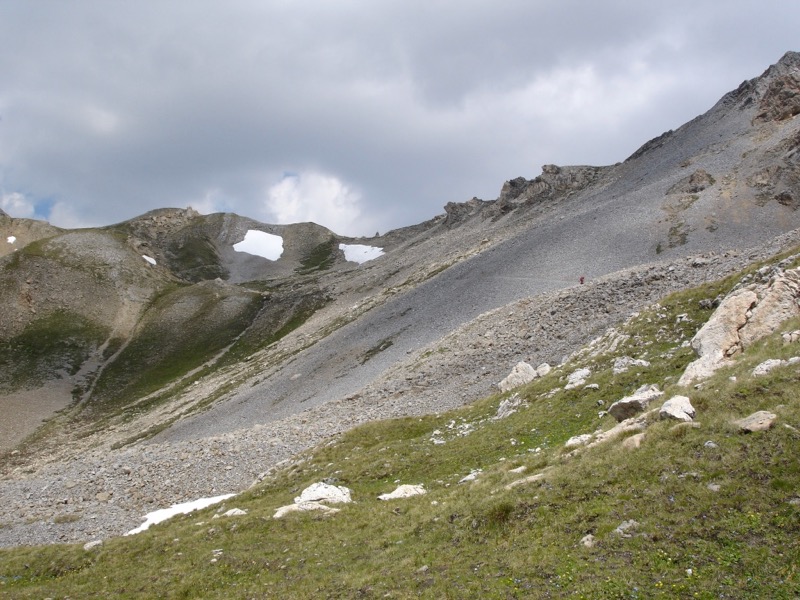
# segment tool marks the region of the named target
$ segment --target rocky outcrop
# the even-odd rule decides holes
[[[800,315],[800,267],[780,273],[765,287],[757,288],[758,302],[747,317],[747,321],[741,329],[739,335],[743,349],[751,346],[754,342],[775,331],[783,323],[790,318]]]
[[[774,121],[781,121],[792,117],[800,113],[800,53],[794,52],[787,52],[777,64],[769,68],[762,77],[766,85],[761,97],[759,105],[759,112],[753,122],[760,123]]]
[[[785,272],[779,269],[765,284],[751,284],[728,295],[721,303],[709,320],[692,339],[692,347],[700,358],[689,364],[679,381],[679,385],[685,386],[709,377],[728,362],[732,356],[750,346],[758,340],[773,332],[787,319],[800,315],[800,267]],[[761,275],[769,275],[770,271],[766,269]]]
[[[442,223],[444,227],[450,229],[459,225],[482,212],[486,206],[492,204],[492,201],[485,201],[474,197],[470,200],[462,203],[448,202],[445,206],[445,217]]]
[[[716,181],[708,172],[703,169],[696,169],[693,173],[679,181],[668,190],[667,194],[696,194],[713,185]]]

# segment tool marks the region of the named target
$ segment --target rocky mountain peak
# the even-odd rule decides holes
[[[756,87],[760,93],[759,114],[754,118],[754,123],[760,123],[772,121],[781,121],[792,117],[800,113],[800,53],[794,52],[787,52],[779,62],[769,68],[759,79]]]

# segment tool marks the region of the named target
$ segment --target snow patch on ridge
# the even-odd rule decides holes
[[[135,529],[128,531],[125,535],[133,535],[146,530],[152,525],[159,523],[172,517],[178,514],[187,514],[192,511],[204,508],[223,501],[235,495],[231,493],[215,497],[205,498],[183,503],[172,505],[171,507],[154,511],[145,515],[145,522]]]
[[[354,244],[353,245],[340,243],[338,248],[344,252],[346,261],[355,262],[359,264],[375,259],[383,255],[384,253],[383,248]]]
[[[154,266],[157,264],[155,259],[151,257],[146,255],[142,255],[142,258],[149,263]]]
[[[15,243],[17,238],[16,237],[12,235],[13,236],[8,236],[7,241],[9,244],[13,244]]]
[[[279,259],[283,252],[283,237],[257,230],[248,230],[243,241],[233,245],[235,251],[259,256],[274,261]]]

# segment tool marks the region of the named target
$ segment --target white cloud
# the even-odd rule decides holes
[[[301,174],[288,174],[268,189],[264,207],[269,218],[280,224],[307,222],[313,222],[326,227],[339,234],[346,235],[368,235],[374,232],[373,219],[362,213],[361,195],[336,177],[311,171]]]
[[[21,193],[14,192],[0,195],[0,208],[9,215],[16,218],[34,218],[35,210],[34,204],[30,201]]]
[[[97,222],[97,221],[79,214],[71,204],[64,202],[56,202],[51,208],[47,220],[53,225],[67,229],[81,228],[97,226],[107,224]]]

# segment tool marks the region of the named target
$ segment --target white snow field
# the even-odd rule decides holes
[[[235,251],[259,256],[274,261],[279,259],[283,252],[283,237],[257,230],[248,230],[243,241],[233,245]]]
[[[375,259],[385,254],[382,248],[364,245],[354,244],[351,245],[340,243],[338,248],[344,252],[346,261],[355,262],[359,264]]]

